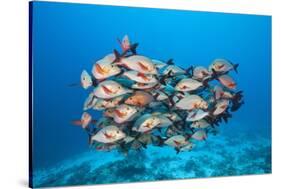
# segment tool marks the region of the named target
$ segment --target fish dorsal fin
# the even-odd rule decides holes
[[[137,54],[136,48],[138,47],[138,43],[133,43],[135,44],[131,45],[130,50],[134,56],[135,55]]]
[[[174,65],[173,59],[169,59],[166,64],[169,65]]]
[[[121,54],[115,49],[114,48],[113,52],[115,56],[115,61],[114,59],[113,63],[119,62],[121,58]]]

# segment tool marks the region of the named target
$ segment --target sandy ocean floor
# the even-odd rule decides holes
[[[183,152],[177,155],[174,149],[168,147],[162,148],[149,146],[148,150],[139,152],[132,152],[126,157],[116,152],[103,152],[89,151],[65,161],[59,163],[54,167],[34,172],[34,187],[60,186],[67,185],[101,184],[112,183],[121,183],[143,181],[165,180],[174,179],[203,178],[208,177],[259,174],[271,173],[271,141],[260,136],[240,134],[239,136],[231,137],[231,135],[227,136],[211,137],[205,142],[198,143],[195,149],[190,152]]]

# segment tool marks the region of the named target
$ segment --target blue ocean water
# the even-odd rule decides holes
[[[169,10],[76,4],[41,2],[33,2],[32,17],[33,89],[33,186],[49,186],[122,182],[185,178],[218,176],[271,173],[271,17],[265,16]],[[191,152],[187,152],[176,155],[174,149],[150,147],[146,150],[126,157],[116,152],[107,153],[90,150],[87,141],[87,135],[78,127],[72,126],[71,121],[81,117],[84,100],[89,94],[80,87],[69,87],[69,84],[80,82],[80,75],[83,69],[91,71],[93,63],[107,54],[111,53],[114,48],[118,48],[117,38],[122,38],[125,34],[129,35],[132,41],[139,42],[138,53],[157,59],[166,60],[173,58],[176,64],[183,67],[194,65],[208,66],[216,58],[225,58],[239,64],[239,74],[232,74],[238,84],[238,88],[243,90],[245,103],[233,116],[228,124],[222,124],[218,135],[210,138]],[[95,117],[99,118],[100,114],[96,113]]]

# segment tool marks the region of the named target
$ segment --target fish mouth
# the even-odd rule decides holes
[[[115,109],[117,110],[114,110],[115,113],[118,117],[123,118],[128,114],[124,112],[124,113],[119,110]]]
[[[102,75],[108,74],[108,70],[107,70],[103,68],[101,68],[103,67],[98,64],[95,65],[95,66],[97,73],[101,74]]]

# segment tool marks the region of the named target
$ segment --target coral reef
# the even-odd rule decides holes
[[[149,148],[145,151],[132,151],[126,156],[121,158],[117,158],[113,155],[107,159],[111,161],[104,162],[95,160],[89,157],[94,155],[89,152],[82,154],[80,159],[73,161],[67,161],[68,163],[75,162],[74,164],[65,166],[66,162],[61,162],[62,165],[60,169],[52,168],[35,172],[34,177],[34,182],[36,187],[71,185],[94,184],[119,183],[176,179],[197,178],[242,175],[271,173],[271,144],[269,139],[252,137],[253,140],[250,140],[241,142],[242,135],[240,140],[231,138],[223,137],[211,140],[207,143],[200,146],[194,151],[177,154],[171,149],[166,147],[164,148],[165,152],[161,148],[161,153],[159,152],[160,148],[154,147]],[[97,157],[100,154],[96,153]],[[109,155],[108,153],[103,153]]]

